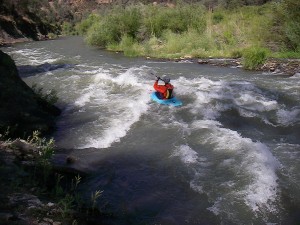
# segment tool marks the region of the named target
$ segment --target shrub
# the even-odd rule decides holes
[[[132,36],[124,35],[119,45],[120,49],[123,51],[125,56],[134,57],[138,56],[140,51],[142,50],[138,50],[139,46],[137,42],[135,42],[133,38],[131,37]]]
[[[203,32],[206,26],[206,22],[204,18],[205,14],[204,8],[199,4],[182,4],[177,6],[174,8],[168,8],[160,6],[147,6],[144,15],[144,20],[143,22],[149,35],[151,36],[161,37],[165,30],[169,30],[175,33],[181,33],[185,32],[190,28]]]
[[[96,14],[90,14],[87,19],[84,20],[80,23],[76,25],[76,30],[77,30],[79,34],[83,35],[86,34],[90,27],[95,23],[99,21],[100,21],[100,16]]]
[[[241,58],[243,55],[242,51],[240,50],[233,50],[230,55],[232,58]]]
[[[266,61],[267,55],[267,50],[263,48],[256,47],[253,47],[246,49],[243,54],[243,62],[242,62],[245,69],[256,69]]]
[[[212,17],[213,21],[213,24],[217,24],[221,22],[224,18],[223,14],[220,12],[215,12],[213,15],[213,19]]]
[[[274,4],[274,28],[276,29],[276,33],[277,41],[284,43],[285,45],[284,47],[288,50],[296,51],[300,51],[300,15],[299,11],[300,7],[300,1],[298,0],[283,0],[278,3],[279,4]]]
[[[87,37],[86,39],[89,44],[104,47],[108,46],[110,44],[118,43],[122,40],[122,36],[126,35],[131,37],[135,39],[138,33],[141,24],[140,19],[141,15],[138,7],[120,8],[119,7],[114,9],[108,14],[104,15],[101,19],[97,18],[91,18],[86,22],[82,22],[81,30],[82,28],[83,32],[88,26],[87,33]],[[91,26],[90,23],[94,23]]]

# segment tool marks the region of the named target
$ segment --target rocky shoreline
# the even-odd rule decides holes
[[[1,201],[0,206],[0,224],[8,224],[15,225],[13,224],[28,225],[62,225],[62,220],[58,217],[61,210],[60,206],[56,203],[54,203],[48,198],[38,193],[40,189],[33,181],[29,181],[33,171],[24,168],[30,168],[35,164],[34,160],[38,151],[36,147],[23,140],[17,139],[13,141],[0,141],[0,162],[1,168],[0,172],[1,176],[0,189],[1,189],[0,196]]]
[[[37,140],[34,136],[27,141],[20,139],[1,141],[4,138],[0,136],[0,218],[0,225],[55,225],[78,224],[82,225],[93,224],[98,224],[110,218],[110,215],[101,212],[96,208],[93,207],[94,202],[83,202],[78,193],[77,189],[80,182],[84,179],[86,175],[75,169],[71,168],[72,161],[73,159],[69,157],[65,158],[63,165],[57,166],[51,162],[53,156],[49,157],[43,164],[40,163],[43,156],[44,146],[40,146],[33,142]],[[58,151],[56,148],[52,150]]]
[[[270,58],[266,60],[266,62],[262,65],[260,66],[255,70],[278,75],[283,75],[292,76],[296,74],[300,73],[300,59],[282,59]],[[242,59],[240,58],[238,59],[200,59],[196,60],[197,63],[202,64],[207,64],[216,66],[235,67],[242,68]]]

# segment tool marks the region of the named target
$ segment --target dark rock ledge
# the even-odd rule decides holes
[[[8,128],[9,130],[10,137],[25,137],[32,134],[33,131],[39,130],[43,135],[51,133],[55,128],[55,123],[56,117],[61,114],[61,110],[47,102],[35,93],[19,76],[17,68],[12,58],[0,50],[0,103],[0,133],[4,134]]]

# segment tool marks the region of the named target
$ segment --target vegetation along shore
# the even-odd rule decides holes
[[[76,25],[76,31],[85,36],[86,42],[91,45],[97,46],[114,51],[122,51],[127,56],[144,56],[153,58],[176,59],[184,59],[197,58],[201,59],[228,58],[239,59],[243,68],[252,70],[269,68],[270,71],[276,71],[279,67],[274,65],[279,63],[283,65],[288,61],[278,59],[284,58],[297,59],[300,55],[300,46],[299,25],[300,17],[299,13],[300,2],[292,0],[270,1],[262,5],[247,5],[237,6],[229,5],[225,8],[222,4],[206,7],[198,2],[187,4],[183,2],[179,2],[170,5],[142,4],[125,7],[117,6],[107,12],[90,14],[88,18]],[[299,71],[298,65],[290,74]],[[292,64],[299,64],[299,61],[295,60]],[[207,60],[208,64],[213,60]]]
[[[20,40],[43,40],[61,35],[84,35],[87,44],[113,51],[122,52],[127,56],[134,57],[138,56],[171,60],[190,59],[200,59],[199,62],[205,62],[215,65],[231,65],[229,60],[218,61],[213,59],[233,59],[239,63],[238,65],[246,69],[264,71],[292,75],[299,72],[300,44],[300,33],[299,29],[300,17],[300,2],[296,0],[251,0],[247,1],[239,0],[234,2],[228,1],[205,0],[195,1],[104,1],[78,1],[74,0],[60,1],[22,1],[22,4],[17,4],[19,0],[9,1],[3,0],[2,14],[0,24],[3,30],[0,36],[2,45]]]

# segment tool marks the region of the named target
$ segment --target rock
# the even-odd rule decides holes
[[[29,143],[24,140],[17,138],[19,139],[15,139],[11,144],[12,147],[16,148],[21,152],[26,154],[30,153],[34,153],[34,154],[38,153],[38,148],[33,145]]]
[[[54,222],[51,224],[56,225],[61,225],[63,223],[59,222]]]
[[[51,224],[53,223],[53,220],[49,218],[43,218],[43,221],[47,222]]]
[[[67,156],[66,161],[67,164],[72,164],[76,162],[78,160],[73,156]]]
[[[38,225],[50,225],[51,223],[43,221],[41,222],[39,222]]]
[[[258,69],[266,72],[270,72],[276,74],[281,74],[290,76],[296,74],[294,73],[300,72],[300,60],[296,59],[276,59],[271,58],[269,59]]]
[[[47,204],[48,207],[53,207],[55,204],[51,202],[50,202],[48,203]]]
[[[29,194],[25,194],[17,193],[12,196],[9,197],[9,201],[12,206],[18,206],[22,205],[28,208],[41,207],[43,206],[42,202],[39,200],[37,196]]]
[[[209,63],[208,60],[203,59],[199,59],[198,62],[198,64],[208,64]]]
[[[61,111],[56,107],[45,101],[39,96],[19,77],[17,68],[13,60],[6,54],[0,50],[0,88],[1,92],[0,97],[1,106],[0,115],[0,133],[5,133],[8,127],[10,128],[9,133],[10,137],[24,137],[31,135],[33,131],[39,130],[44,135],[52,132],[55,128],[55,120]]]

